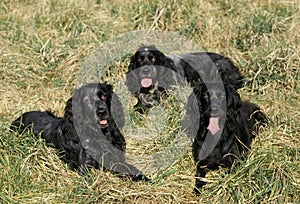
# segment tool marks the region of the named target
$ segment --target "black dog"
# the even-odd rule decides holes
[[[41,137],[50,143],[62,153],[62,160],[70,165],[71,168],[77,170],[81,173],[85,173],[88,167],[93,167],[97,169],[109,169],[120,176],[128,176],[135,180],[147,179],[137,168],[130,164],[126,163],[124,154],[126,146],[125,140],[112,116],[111,103],[114,96],[112,86],[107,84],[93,83],[84,86],[74,91],[72,98],[67,101],[64,117],[59,118],[48,112],[42,112],[38,111],[26,112],[12,123],[11,129],[20,132],[26,129],[32,129],[34,134],[41,134]]]
[[[179,80],[180,75],[176,76],[174,73],[178,72],[172,61],[168,58],[154,46],[142,46],[137,50],[135,54],[131,57],[130,62],[126,76],[126,84],[129,89],[131,93],[133,93],[138,100],[138,102],[135,107],[135,108],[142,112],[144,108],[148,108],[152,107],[155,103],[159,103],[161,98],[165,93],[165,89],[170,87],[172,85],[176,84]],[[180,74],[183,75],[183,72]]]
[[[138,98],[138,102],[135,107],[151,107],[155,102],[159,102],[160,98],[164,95],[165,89],[177,83],[183,83],[185,79],[193,87],[200,81],[214,80],[216,75],[220,75],[222,81],[233,84],[232,85],[237,89],[242,87],[244,83],[244,78],[240,73],[237,67],[235,67],[231,60],[215,53],[207,52],[190,53],[182,55],[165,55],[154,46],[141,46],[131,58],[126,77],[126,83],[130,91]]]
[[[191,106],[187,114],[195,114],[195,108],[197,108],[199,112],[199,117],[197,121],[198,129],[196,136],[193,136],[193,156],[197,167],[196,174],[196,183],[194,191],[199,194],[203,186],[207,182],[200,180],[206,176],[206,169],[214,170],[221,166],[230,168],[236,158],[241,156],[249,150],[252,140],[255,136],[254,131],[258,129],[259,125],[265,123],[267,120],[263,112],[260,111],[259,107],[252,103],[241,101],[239,95],[234,87],[230,84],[211,83],[199,83],[193,90],[197,105],[190,95],[188,103]],[[189,122],[193,122],[193,116]]]

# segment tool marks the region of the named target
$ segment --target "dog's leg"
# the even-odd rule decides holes
[[[201,192],[202,187],[206,184],[206,182],[201,180],[200,179],[205,177],[206,173],[206,172],[205,168],[201,167],[200,162],[197,164],[196,177],[196,182],[195,186],[194,191],[198,196]]]
[[[111,169],[113,173],[120,177],[128,177],[132,179],[134,181],[149,181],[151,180],[144,175],[134,166],[125,162],[123,163],[117,163],[113,165]]]
[[[80,175],[86,175],[89,171],[91,167],[98,169],[100,169],[100,165],[99,164],[91,155],[87,153],[85,149],[81,148],[79,151],[78,156],[78,162],[75,167]]]

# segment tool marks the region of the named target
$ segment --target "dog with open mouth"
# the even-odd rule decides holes
[[[197,109],[199,113],[198,124],[198,128],[195,136],[191,135],[193,142],[193,155],[196,166],[196,182],[194,190],[196,194],[200,194],[202,187],[207,183],[201,179],[205,177],[207,170],[215,170],[220,166],[230,168],[232,165],[235,159],[242,156],[250,149],[251,143],[259,127],[267,122],[267,118],[257,105],[246,101],[242,101],[236,90],[231,84],[210,83],[199,83],[193,90],[193,95],[190,96],[188,100],[188,105],[187,114],[194,116]],[[195,118],[191,117],[189,122],[191,123],[195,122]]]
[[[21,133],[26,130],[32,130],[35,135],[40,135],[46,142],[51,144],[62,153],[62,160],[69,164],[70,168],[78,171],[83,174],[91,167],[98,169],[109,169],[114,173],[122,177],[124,176],[129,177],[136,181],[143,180],[149,180],[136,167],[126,162],[125,154],[126,146],[125,138],[121,133],[119,127],[122,126],[122,123],[117,124],[114,118],[122,118],[122,113],[113,112],[114,103],[112,104],[113,99],[117,101],[117,97],[113,92],[112,86],[106,83],[92,83],[83,86],[73,92],[73,96],[68,100],[66,104],[64,116],[60,118],[48,111],[33,111],[24,113],[12,123],[10,129]]]
[[[183,80],[181,78],[183,72],[181,73],[174,67],[173,62],[154,46],[142,46],[137,50],[135,54],[131,57],[130,62],[126,76],[126,84],[131,93],[139,100],[135,106],[136,110],[143,112],[144,108],[150,108],[154,105],[160,103],[160,99],[166,95],[165,90],[170,88],[171,86],[179,83],[183,83]]]
[[[142,45],[131,58],[126,77],[126,84],[130,91],[138,100],[138,101],[135,107],[144,107],[148,108],[160,102],[160,98],[165,95],[165,90],[172,85],[178,84],[184,84],[186,80],[193,88],[199,81],[202,82],[206,79],[210,79],[212,75],[218,74],[223,82],[232,84],[235,89],[243,87],[245,80],[238,69],[230,59],[218,54],[210,52],[198,52],[179,55],[166,55],[159,50],[154,45],[146,46]],[[196,66],[192,66],[193,63]]]

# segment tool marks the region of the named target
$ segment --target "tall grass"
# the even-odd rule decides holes
[[[236,1],[232,0],[210,1],[177,0],[165,1],[122,1],[118,0],[78,1],[74,0],[68,1],[13,1],[5,0],[0,2],[0,105],[0,203],[96,203],[100,202],[149,203],[300,203],[300,197],[300,115],[299,59],[300,11],[299,2],[274,0],[266,1]],[[61,117],[66,101],[71,95],[77,75],[84,60],[88,56],[102,43],[126,32],[144,29],[175,31],[193,41],[206,50],[216,52],[230,57],[250,81],[240,92],[242,97],[260,105],[271,121],[271,125],[259,133],[247,158],[227,174],[227,170],[222,168],[207,175],[208,182],[199,198],[192,193],[195,170],[190,147],[163,170],[149,176],[153,178],[153,183],[135,182],[125,179],[116,178],[110,172],[94,170],[86,176],[81,176],[69,169],[57,156],[57,152],[31,133],[16,134],[8,131],[9,123],[23,112],[31,110],[51,110]],[[135,140],[128,138],[128,151],[138,155],[157,150],[167,145],[178,131],[178,121],[169,119],[179,116],[178,104],[170,99],[164,105],[168,126],[163,129],[164,138],[155,139],[148,144],[138,144]],[[126,72],[127,61],[117,63],[118,70],[107,74],[107,80],[113,83]],[[141,127],[146,126],[149,118],[137,115],[128,108],[134,116],[133,120]]]

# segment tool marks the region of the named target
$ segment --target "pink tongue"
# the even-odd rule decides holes
[[[211,117],[210,119],[209,126],[206,128],[213,134],[211,135],[215,135],[220,129],[219,124],[219,118],[217,117],[213,118],[215,117]]]
[[[152,83],[152,79],[150,78],[143,78],[141,81],[141,83],[142,87],[146,88],[150,87]]]
[[[99,122],[100,125],[106,125],[107,124],[107,120],[105,119],[101,120]]]

